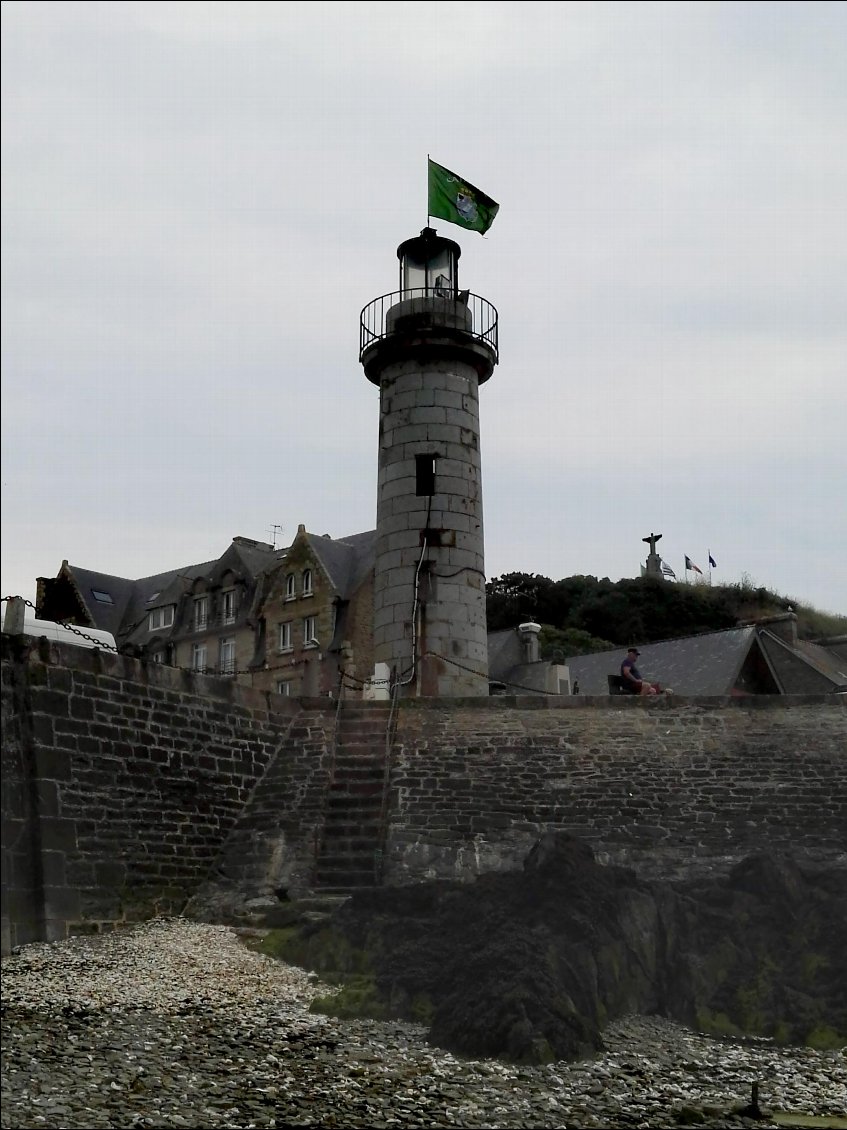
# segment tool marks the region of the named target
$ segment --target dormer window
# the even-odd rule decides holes
[[[164,628],[170,627],[174,621],[175,605],[167,605],[150,611],[148,621],[148,630],[155,631]]]
[[[197,631],[201,631],[206,629],[208,625],[208,598],[206,594],[198,597],[194,598],[193,604],[192,623],[193,630]]]
[[[222,620],[223,624],[233,624],[236,618],[236,593],[235,588],[222,592]]]
[[[313,595],[312,578],[312,573],[311,569],[305,569],[302,575],[302,590],[303,596],[309,596]]]
[[[293,599],[296,595],[296,580],[294,574],[290,574],[286,576],[285,595],[285,599],[288,600]]]

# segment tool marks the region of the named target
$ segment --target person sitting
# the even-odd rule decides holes
[[[654,695],[662,693],[659,684],[654,684],[644,680],[636,665],[636,660],[640,653],[635,647],[628,649],[627,655],[621,664],[621,686],[623,693],[639,695]]]

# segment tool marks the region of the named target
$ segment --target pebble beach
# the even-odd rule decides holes
[[[102,936],[22,947],[2,963],[2,1128],[35,1128],[298,1127],[659,1128],[686,1125],[768,1127],[776,1123],[731,1113],[750,1101],[752,1081],[758,1081],[762,1109],[818,1116],[832,1126],[847,1112],[847,1052],[777,1047],[764,1040],[717,1041],[660,1018],[631,1016],[616,1022],[604,1031],[606,1050],[589,1060],[530,1068],[491,1060],[465,1060],[428,1044],[425,1027],[400,1021],[342,1020],[309,1012],[311,1001],[332,991],[312,974],[252,951],[234,929],[170,918]]]

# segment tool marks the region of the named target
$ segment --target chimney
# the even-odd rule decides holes
[[[539,645],[538,636],[541,630],[541,626],[533,622],[529,622],[518,625],[518,630],[523,652],[523,663],[535,663],[539,662]]]
[[[233,543],[248,548],[253,548],[271,551],[274,549],[273,545],[243,536],[237,536],[233,537]]]
[[[791,609],[784,613],[752,620],[738,622],[742,626],[753,626],[767,630],[791,646],[796,647],[798,643],[797,623],[798,617]]]

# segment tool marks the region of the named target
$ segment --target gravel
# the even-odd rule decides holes
[[[632,1016],[610,1025],[603,1034],[608,1049],[591,1060],[528,1068],[497,1061],[468,1061],[427,1045],[425,1028],[411,1023],[339,1020],[308,1012],[313,997],[332,992],[313,975],[251,951],[231,928],[168,918],[96,938],[26,946],[2,962],[2,1128],[271,1127],[489,1127],[658,1128],[692,1124],[711,1127],[774,1124],[725,1113],[750,1102],[751,1082],[758,1081],[762,1108],[828,1117],[843,1116],[847,1107],[847,1053],[778,1047],[765,1040],[716,1041],[659,1018]]]

